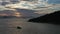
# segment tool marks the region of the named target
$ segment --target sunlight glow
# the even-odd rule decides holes
[[[0,16],[9,16],[6,14],[0,14]]]
[[[15,12],[13,15],[13,16],[20,17],[21,17],[21,14],[19,12]]]

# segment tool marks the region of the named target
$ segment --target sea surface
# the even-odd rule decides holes
[[[0,18],[0,34],[60,34],[60,25],[49,24],[45,23],[39,23],[27,22],[29,19],[27,18]],[[17,26],[21,27],[23,29],[17,29]]]
[[[29,19],[30,18],[0,18],[0,34],[60,34],[60,25],[49,24],[45,23],[39,23],[27,22]],[[48,3],[50,4],[60,4],[60,2],[60,0],[49,0]],[[28,11],[24,12],[26,11],[24,10],[19,11],[21,12],[28,15],[29,16],[33,14],[34,12],[32,14],[32,11]],[[59,7],[55,7],[54,5],[54,8],[50,8],[51,10],[49,11],[53,10],[60,10],[60,6],[60,5],[59,6]],[[0,6],[0,10],[5,10],[5,8]],[[40,12],[39,10],[39,14],[40,13],[43,11],[44,13],[41,14],[44,14],[45,12],[46,10],[43,10]],[[23,29],[17,29],[17,26],[21,27]],[[47,10],[48,13],[49,10]],[[41,9],[41,8],[40,7],[40,9]],[[34,15],[34,17],[35,17],[35,16]]]

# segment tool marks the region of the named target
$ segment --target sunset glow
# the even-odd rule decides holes
[[[0,14],[0,16],[9,16],[6,14]]]
[[[15,12],[13,15],[13,16],[20,17],[21,17],[21,14],[19,12]]]

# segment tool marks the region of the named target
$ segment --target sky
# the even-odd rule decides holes
[[[28,7],[28,9],[33,8],[34,6],[33,4],[32,5],[27,2],[26,6],[23,6],[23,5],[25,5],[25,3],[21,2],[22,4],[19,4],[19,3],[15,5],[12,4],[12,7],[18,7],[19,8],[19,7],[21,8],[20,6],[22,6],[22,7]],[[23,13],[24,15],[26,15],[26,16],[31,16],[32,15],[33,16],[34,15],[34,11],[30,11],[30,10],[20,10],[21,13]],[[49,5],[49,4],[59,4],[60,3],[60,0],[49,0],[47,2],[50,3],[48,4]],[[10,0],[6,0],[6,1],[9,1],[8,3],[15,3],[16,0],[14,0],[12,2],[10,2]],[[41,6],[44,5],[45,6],[46,4],[42,4],[41,2],[40,4],[37,4],[37,6]],[[0,6],[0,10],[4,9],[5,10],[4,7],[2,7]],[[42,2],[42,0],[38,0]],[[33,7],[29,7],[29,6],[33,6]],[[2,0],[0,0],[0,3]],[[17,3],[19,0],[17,0]],[[4,2],[5,0],[3,0]],[[29,6],[27,6],[28,4]],[[5,3],[2,3],[5,4]],[[41,9],[41,8],[40,8]],[[4,12],[4,11],[3,12]]]
[[[48,0],[48,3],[60,3],[60,0]],[[0,0],[0,2],[3,1],[21,1],[19,0]],[[31,1],[32,0],[30,0],[30,1]],[[35,1],[36,0],[34,0],[34,1]],[[41,1],[42,0],[40,0],[40,1]]]
[[[0,0],[0,6],[2,4],[2,5],[5,5],[5,4],[10,4],[10,3],[13,3],[14,4],[14,3],[17,3],[22,0]],[[60,4],[60,0],[48,0],[47,2],[50,4]],[[42,2],[42,1],[45,1],[45,0],[38,0]],[[31,0],[28,0],[31,1]],[[35,0],[34,0],[35,1]],[[37,0],[36,0],[37,1]]]
[[[48,3],[55,4],[60,4],[60,0],[48,0]]]

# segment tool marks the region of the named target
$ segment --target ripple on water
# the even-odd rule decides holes
[[[47,24],[46,23],[42,24],[44,23],[37,23],[27,22],[26,23],[27,19],[3,19],[1,20],[0,18],[0,34],[60,34],[60,25]],[[17,26],[21,27],[23,29],[16,29]],[[7,20],[8,20],[8,21],[7,22]]]

